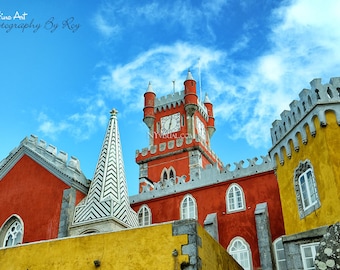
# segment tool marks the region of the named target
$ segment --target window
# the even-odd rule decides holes
[[[182,201],[181,204],[181,219],[197,219],[197,208],[195,199],[190,195],[186,195]]]
[[[277,270],[286,270],[287,268],[286,264],[286,260],[284,250],[283,242],[281,237],[277,239],[276,239],[273,244],[275,253],[275,257],[276,265]]]
[[[313,270],[315,269],[314,262],[316,254],[316,251],[319,245],[319,243],[311,243],[309,244],[305,244],[300,246],[301,251],[301,255],[303,264],[303,269],[306,270]]]
[[[167,172],[165,169],[163,172],[163,177],[162,178],[163,180],[167,180],[168,178]]]
[[[169,168],[163,168],[162,172],[161,173],[161,180],[165,181],[170,180],[174,183],[175,183],[176,177],[176,173],[173,167],[172,166]]]
[[[14,246],[22,243],[23,239],[23,224],[20,218],[16,216],[12,216],[12,217],[8,219],[2,227],[2,230],[0,234],[0,239],[2,239],[2,246],[7,247]]]
[[[251,270],[252,268],[252,263],[250,249],[249,245],[243,238],[239,237],[235,237],[231,242],[228,248],[228,253],[246,270]]]
[[[240,211],[245,209],[244,194],[242,188],[237,184],[232,184],[228,189],[226,195],[227,212],[231,212]]]
[[[172,168],[171,167],[169,174],[169,178],[172,179],[174,178],[174,172]]]
[[[299,212],[300,218],[303,218],[311,213],[320,207],[321,205],[318,194],[318,192],[315,178],[312,165],[307,159],[305,162],[300,162],[299,166],[295,171],[294,182]]]
[[[304,210],[305,210],[317,203],[317,196],[314,177],[311,169],[308,169],[307,171],[300,175],[299,180],[300,190],[302,198],[303,206]]]
[[[150,225],[151,223],[151,211],[149,207],[145,205],[142,205],[138,212],[138,216],[139,226],[143,226]]]

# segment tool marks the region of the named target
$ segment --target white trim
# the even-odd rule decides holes
[[[228,253],[242,266],[244,270],[251,270],[253,269],[252,260],[252,255],[251,250],[249,245],[245,239],[239,236],[236,236],[231,240],[229,245],[227,249]],[[234,247],[234,246],[237,242],[239,245],[238,247]],[[236,248],[236,251],[231,249]],[[246,256],[245,260],[244,257],[241,256]]]
[[[314,262],[316,254],[316,249],[318,248],[319,244],[319,242],[315,242],[313,243],[312,243],[300,245],[301,257],[303,265],[303,269],[306,270],[313,270],[315,269]],[[307,254],[306,256],[306,251],[309,247],[310,249],[311,254]],[[309,263],[309,265],[307,265],[307,260]],[[310,265],[309,267],[310,263],[312,263],[311,266]]]
[[[188,219],[192,218],[197,219],[198,217],[197,208],[197,204],[195,198],[190,194],[186,194],[180,204],[180,215],[181,219]],[[186,202],[186,203],[191,202],[194,204],[192,205],[186,205],[185,207],[187,208],[183,209],[184,205],[182,205]],[[191,213],[193,210],[193,216]],[[193,207],[193,209],[190,208]]]
[[[138,215],[138,220],[139,226],[144,226],[151,225],[152,221],[152,217],[151,210],[148,206],[149,205],[144,204],[139,208]],[[145,213],[149,214],[146,217]],[[140,215],[142,215],[141,220],[140,219]],[[146,219],[147,217],[147,221]],[[143,222],[140,222],[141,221]]]
[[[243,190],[241,186],[235,183],[232,183],[228,188],[226,192],[226,197],[225,195],[226,201],[226,205],[227,213],[232,213],[245,210],[246,208],[245,198]],[[232,199],[233,199],[233,203],[232,201],[234,207],[232,209],[232,204],[230,203],[230,199]],[[240,193],[239,196],[237,195],[237,191],[241,192]],[[242,204],[239,206],[237,206],[238,203]],[[230,197],[231,194],[234,196],[231,198]],[[242,200],[238,201],[239,197]],[[236,192],[235,190],[236,188]]]

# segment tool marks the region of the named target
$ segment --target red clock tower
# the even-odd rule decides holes
[[[172,181],[174,185],[179,181],[188,181],[195,178],[200,179],[200,170],[210,164],[218,164],[218,168],[222,168],[222,163],[210,149],[210,139],[215,130],[214,124],[213,107],[207,96],[203,104],[198,98],[196,88],[196,81],[194,80],[189,70],[184,85],[184,90],[180,92],[176,92],[165,97],[157,99],[150,83],[144,97],[144,116],[143,120],[149,129],[149,147],[142,150],[141,152],[137,151],[136,160],[140,167],[140,192],[145,188],[152,190],[155,184],[166,185],[166,181]]]

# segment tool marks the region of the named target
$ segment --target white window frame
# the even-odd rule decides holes
[[[300,192],[302,199],[303,207],[304,211],[308,209],[317,203],[317,190],[316,188],[314,175],[312,169],[308,169],[303,173],[299,176],[299,180]]]
[[[246,207],[245,202],[245,198],[243,190],[241,186],[235,183],[232,183],[228,188],[226,193],[226,197],[227,213],[231,213],[245,210]]]
[[[318,195],[318,190],[314,172],[313,168],[309,159],[299,163],[298,167],[295,169],[294,176],[294,188],[296,193],[296,197],[299,213],[301,219],[312,213],[312,212],[321,207],[321,202]],[[302,184],[302,179],[304,179],[304,184]]]
[[[180,208],[180,213],[181,219],[197,219],[198,215],[197,212],[197,206],[195,198],[190,194],[186,194],[188,195],[185,195],[181,203]]]
[[[276,269],[279,270],[285,270],[287,269],[286,260],[284,252],[284,249],[282,241],[282,237],[278,237],[273,243],[274,250],[275,256]],[[282,259],[282,251],[284,256]],[[282,246],[282,248],[277,246],[280,245]]]
[[[161,181],[167,181],[169,180],[174,182],[175,184],[176,180],[176,173],[175,169],[171,166],[168,168],[163,168],[162,172],[161,173]],[[171,177],[171,176],[171,171],[173,175],[173,177]]]
[[[242,266],[244,270],[252,270],[253,268],[252,261],[252,257],[251,250],[249,245],[245,240],[244,238],[237,236],[231,240],[229,245],[227,249],[228,253]],[[239,246],[234,246],[237,245]]]
[[[139,226],[146,226],[151,225],[151,219],[152,221],[151,214],[151,209],[146,205],[142,205],[139,210],[138,213],[138,218]]]
[[[4,247],[8,247],[17,245],[22,244],[23,240],[24,232],[24,224],[22,220],[19,216],[15,215],[13,215],[5,221],[0,231],[0,238],[1,240],[0,245]],[[12,241],[9,245],[8,242],[7,242],[11,237]]]
[[[306,270],[313,270],[315,269],[314,260],[315,262],[316,252],[319,245],[319,242],[315,242],[313,243],[312,243],[300,245],[301,257],[303,265],[303,269]],[[306,256],[306,249],[310,249],[311,253],[312,253],[311,256]],[[312,260],[312,266],[308,266],[307,264],[307,260]]]

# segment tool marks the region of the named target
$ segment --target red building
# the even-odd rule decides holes
[[[67,152],[59,151],[52,145],[48,145],[43,141],[38,141],[37,137],[32,136],[23,140],[18,147],[13,150],[0,164],[0,203],[1,207],[0,216],[0,247],[66,236],[68,232],[68,227],[72,217],[74,207],[84,197],[88,190],[89,182],[80,170],[79,162],[76,158],[72,157],[68,160]]]
[[[196,83],[189,70],[187,78],[184,83],[184,90],[165,97],[157,98],[150,84],[145,94],[144,121],[148,127],[150,136],[149,146],[141,151],[137,151],[136,160],[140,167],[139,179],[140,193],[129,198],[133,209],[138,212],[140,225],[146,225],[174,220],[190,218],[196,219],[228,250],[245,269],[273,269],[275,263],[272,259],[275,255],[272,249],[272,242],[284,234],[284,229],[279,192],[277,182],[272,165],[268,157],[263,157],[262,164],[257,164],[256,159],[248,160],[249,165],[243,168],[243,161],[239,162],[234,170],[230,171],[230,164],[224,167],[222,163],[210,148],[210,140],[215,130],[214,123],[213,106],[206,95],[204,103],[198,99],[196,91]]]

